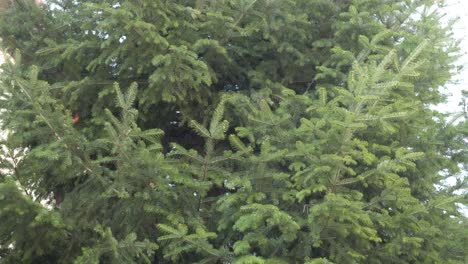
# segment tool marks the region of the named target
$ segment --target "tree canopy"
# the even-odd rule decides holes
[[[447,179],[467,170],[467,128],[465,108],[460,107],[459,115],[451,116],[437,112],[431,106],[446,101],[441,89],[456,71],[457,43],[451,34],[451,24],[445,25],[432,0],[94,0],[52,0],[42,3],[29,0],[2,0],[0,7],[0,46],[13,58],[2,66],[0,86],[1,129],[8,132],[0,155],[0,263],[453,263],[465,263],[468,233],[467,220],[458,207],[466,202],[467,179],[459,176],[455,184],[447,184]]]

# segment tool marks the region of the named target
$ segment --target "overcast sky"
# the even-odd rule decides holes
[[[446,14],[446,19],[457,17],[459,17],[459,20],[454,27],[454,32],[455,38],[461,40],[461,51],[464,55],[459,59],[458,64],[465,66],[460,73],[454,77],[452,82],[447,85],[446,93],[449,95],[447,104],[437,106],[437,109],[444,112],[451,112],[460,111],[458,104],[461,99],[461,90],[467,90],[468,82],[468,18],[468,0],[446,0],[448,6],[443,9]]]

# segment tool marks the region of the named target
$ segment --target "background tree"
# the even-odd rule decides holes
[[[450,36],[450,27],[441,26],[441,16],[433,7],[433,1],[360,0],[346,1],[303,0],[169,1],[160,0],[118,1],[79,1],[57,0],[38,6],[31,0],[3,1],[0,17],[0,33],[3,49],[14,57],[14,63],[4,64],[1,85],[2,128],[9,133],[2,151],[0,189],[0,262],[12,263],[464,263],[467,237],[466,218],[460,213],[458,204],[466,204],[466,179],[461,177],[455,185],[447,186],[444,180],[460,172],[459,164],[466,164],[466,118],[446,116],[429,107],[446,100],[439,90],[452,76],[457,44]]]

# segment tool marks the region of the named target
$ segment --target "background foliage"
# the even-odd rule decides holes
[[[125,1],[103,0],[79,1],[57,0],[38,5],[28,0],[2,1],[0,27],[2,46],[15,60],[4,65],[0,83],[2,129],[9,132],[2,151],[0,186],[0,263],[423,263],[464,263],[468,237],[466,219],[459,211],[458,204],[466,204],[466,178],[459,177],[455,185],[447,185],[445,180],[467,168],[466,113],[450,117],[432,110],[430,106],[445,100],[440,90],[456,69],[457,42],[452,39],[450,27],[442,26],[432,1],[362,0],[269,0]]]

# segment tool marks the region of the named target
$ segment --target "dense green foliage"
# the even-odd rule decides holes
[[[431,105],[445,101],[440,88],[451,78],[457,45],[429,0],[190,0],[93,0],[87,1],[55,0],[39,6],[28,0],[3,1],[0,16],[0,35],[3,47],[15,60],[2,66],[0,98],[2,129],[9,132],[3,143],[0,182],[0,263],[403,263],[465,263],[468,233],[466,218],[459,211],[459,204],[466,204],[466,179],[459,177],[456,185],[446,185],[446,179],[460,173],[467,161],[466,116],[446,116],[431,109]]]

